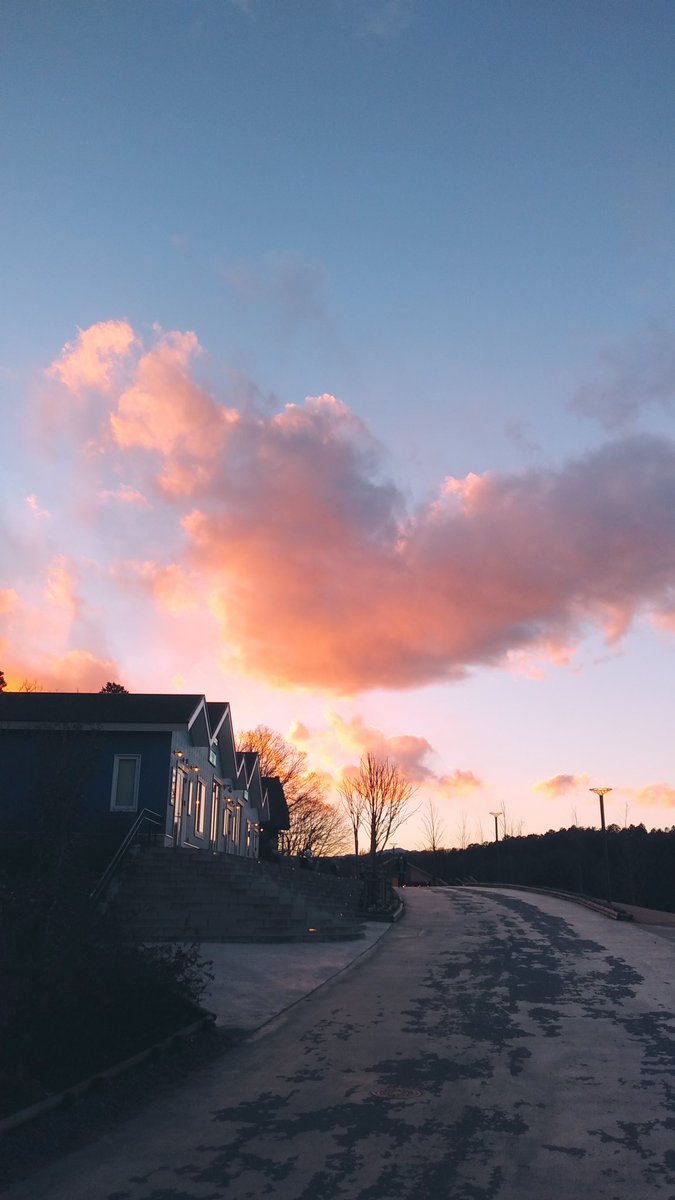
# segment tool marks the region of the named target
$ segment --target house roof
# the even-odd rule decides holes
[[[238,762],[243,765],[245,774],[246,783],[249,787],[253,781],[257,766],[259,768],[259,757],[257,751],[237,751]]]
[[[213,738],[217,736],[229,712],[229,702],[221,701],[223,702],[206,702],[206,708],[208,715],[209,725]]]
[[[263,777],[262,783],[267,796],[269,811],[269,826],[277,830],[290,829],[289,812],[282,785],[278,777]]]
[[[153,730],[190,728],[204,703],[204,697],[200,695],[38,692],[33,693],[1,692],[0,697],[0,728],[80,726],[84,728],[111,726],[118,728],[138,727]]]

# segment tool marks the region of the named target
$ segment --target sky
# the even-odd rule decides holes
[[[415,812],[397,837],[403,845],[422,847],[431,804],[448,846],[491,837],[497,809],[501,831],[531,833],[599,821],[594,786],[606,786],[609,822],[675,826],[673,698],[675,603],[675,6],[671,1],[427,0],[0,0],[0,430],[0,663],[10,689],[95,690],[114,678],[136,692],[194,692],[231,703],[235,729],[270,725],[307,752],[309,764],[336,779],[368,750],[397,762],[416,785]]]

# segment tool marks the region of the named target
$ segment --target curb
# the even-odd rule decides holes
[[[176,1031],[160,1041],[137,1053],[54,1095],[0,1119],[0,1136],[20,1126],[29,1122],[61,1105],[76,1099],[103,1080],[113,1078],[131,1069],[156,1054],[167,1050],[179,1039],[186,1038],[214,1024],[215,1015],[209,1013],[202,1018]]]
[[[572,902],[596,912],[611,919],[623,921],[633,921],[633,915],[625,910],[614,906],[609,903],[560,890],[540,888],[524,885],[500,883],[471,883],[456,885],[466,888],[513,890],[551,896]]]

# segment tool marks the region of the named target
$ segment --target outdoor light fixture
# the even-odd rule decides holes
[[[605,795],[611,791],[612,787],[594,787],[589,789],[598,796],[600,805],[600,811],[601,827],[603,838],[603,847],[605,870],[605,877],[607,898],[607,902],[611,905],[611,885],[607,833],[605,821],[604,802]]]
[[[499,812],[491,812],[490,815],[494,818],[495,824],[495,842],[499,843],[498,824],[498,820],[501,813]]]

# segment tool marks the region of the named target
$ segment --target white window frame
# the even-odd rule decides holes
[[[141,760],[141,754],[115,754],[114,759],[111,791],[110,810],[114,812],[132,812],[137,811],[140,776]],[[133,796],[132,805],[120,805],[116,804],[120,761],[131,761],[135,762]]]

